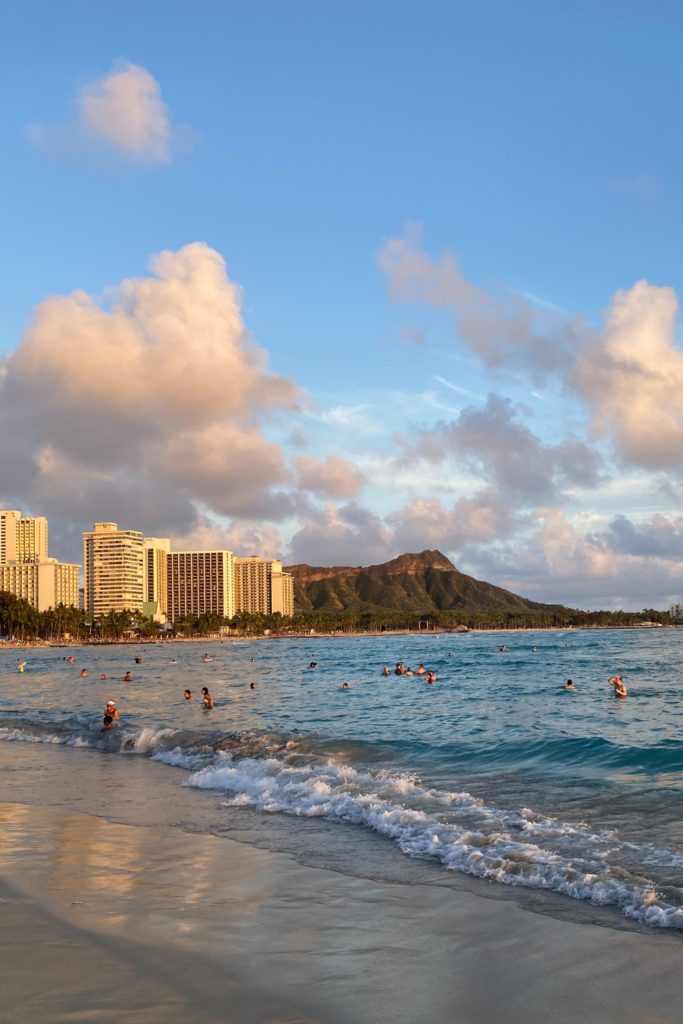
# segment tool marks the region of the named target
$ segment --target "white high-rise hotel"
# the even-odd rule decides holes
[[[1,510],[0,515],[0,590],[6,591],[26,600],[38,611],[45,611],[60,604],[78,606],[78,582],[79,566],[60,562],[48,556],[48,527],[46,517],[25,517],[17,510]]]

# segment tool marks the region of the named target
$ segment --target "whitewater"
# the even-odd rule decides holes
[[[138,757],[174,772],[183,791],[201,791],[215,800],[215,820],[232,829],[244,810],[261,814],[264,828],[281,816],[335,823],[350,872],[364,835],[372,833],[409,858],[500,885],[549,892],[593,906],[610,907],[625,918],[659,928],[683,929],[683,705],[679,630],[583,631],[504,634],[508,653],[500,653],[501,634],[317,638],[206,644],[214,660],[203,664],[204,644],[75,648],[76,665],[68,665],[60,648],[21,651],[27,669],[17,673],[17,651],[0,650],[0,741],[83,749],[91,758]],[[438,682],[430,687],[419,676],[382,676],[382,666],[398,663],[435,669]],[[114,698],[122,716],[114,731],[101,733],[104,702]],[[626,701],[615,700],[606,679],[619,671],[630,692]],[[216,704],[210,712],[202,708],[198,690],[208,685]],[[184,701],[184,688],[191,688],[198,700]],[[568,677],[575,681],[575,692],[562,689]],[[130,668],[133,682],[121,681]],[[269,840],[277,849],[277,829]]]

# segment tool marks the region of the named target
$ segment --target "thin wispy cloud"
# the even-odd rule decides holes
[[[28,138],[38,148],[52,156],[74,159],[97,160],[110,159],[141,164],[169,164],[176,153],[190,145],[192,133],[188,128],[174,126],[169,109],[162,99],[160,85],[146,68],[121,59],[114,63],[112,70],[95,81],[81,87],[75,99],[76,118],[60,125],[33,124],[27,127]]]
[[[483,396],[477,394],[462,388],[435,374],[435,379],[445,386],[467,397],[480,401],[484,400]]]

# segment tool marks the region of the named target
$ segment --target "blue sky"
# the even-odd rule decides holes
[[[677,126],[683,10],[672,3],[214,3],[37,3],[27,0],[5,18],[6,48],[1,106],[3,225],[0,349],[6,355],[4,413],[16,430],[19,401],[31,472],[1,465],[4,502],[51,516],[54,553],[78,559],[78,535],[96,518],[128,512],[128,526],[184,538],[279,550],[285,557],[333,563],[380,561],[402,546],[442,548],[465,570],[545,601],[638,608],[682,597],[679,409],[664,383],[636,413],[637,381],[625,384],[613,350],[595,349],[615,293],[640,280],[681,293],[682,144]],[[242,321],[276,373],[291,378],[304,405],[262,402],[217,417],[243,432],[205,472],[226,478],[226,494],[193,471],[158,474],[160,436],[173,431],[173,421],[154,419],[156,397],[139,391],[130,412],[148,446],[128,457],[95,446],[82,458],[71,436],[98,414],[67,388],[51,421],[22,347],[22,333],[46,297],[81,290],[111,308],[113,285],[149,274],[150,256],[201,241],[224,258],[227,276],[242,289]],[[445,251],[455,254],[463,280],[500,303],[555,316],[547,344],[559,352],[567,323],[582,317],[573,357],[540,378],[531,353],[538,324],[520,341],[528,356],[484,358],[479,340],[464,341],[461,299],[442,301],[382,268],[381,252],[408,227],[409,250],[439,269]],[[83,129],[81,98],[114,72],[131,67],[146,69],[167,106],[173,139],[165,159],[143,158]],[[254,429],[282,475],[247,506],[229,496],[248,487],[228,455]],[[667,380],[678,380],[677,337],[662,320],[635,313],[639,372],[651,383],[664,344]],[[505,479],[500,460],[513,467],[523,439],[509,427],[513,422],[536,439],[527,454],[555,484],[522,486]],[[629,435],[624,418],[628,409],[654,424],[645,446]],[[63,317],[39,342],[58,355],[70,330]],[[486,411],[486,453],[479,424],[473,437],[469,409]],[[622,398],[607,408],[591,381]],[[511,403],[505,418],[486,399],[491,394]],[[656,453],[658,431],[667,432],[665,459]],[[45,477],[47,462],[61,478],[59,487]],[[661,293],[646,293],[653,310]],[[471,316],[485,317],[478,299]]]

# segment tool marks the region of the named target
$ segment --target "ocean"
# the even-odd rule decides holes
[[[601,911],[600,924],[683,929],[683,715],[682,630],[653,629],[270,639],[248,641],[0,651],[0,729],[5,797],[18,779],[33,803],[64,803],[107,816],[108,800],[94,780],[106,771],[110,792],[117,791],[117,820],[126,820],[121,792],[139,817],[160,818],[189,831],[206,831],[293,854],[304,862],[379,879],[484,886],[484,895],[534,900],[532,909],[570,918]],[[435,670],[436,684],[392,673],[396,663]],[[122,718],[110,732],[100,733],[106,699],[115,699]],[[607,678],[622,673],[629,697],[617,701]],[[216,704],[209,712],[201,705],[200,688],[207,685]],[[24,673],[17,672],[18,656],[27,661]],[[574,679],[575,691],[562,689],[568,678]],[[40,761],[47,744],[56,754]],[[193,690],[194,701],[184,700],[184,688]]]

